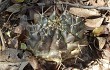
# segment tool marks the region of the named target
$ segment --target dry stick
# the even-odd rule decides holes
[[[73,3],[65,2],[57,2],[53,4],[55,5],[64,4],[74,7],[87,9],[91,9],[104,10],[110,10],[110,7],[104,6],[92,6],[82,5],[78,3],[74,3],[73,5]],[[44,5],[48,5],[47,4],[43,3],[36,3],[40,6]]]
[[[88,6],[82,5],[78,3],[73,4],[68,2],[58,2],[55,4],[65,4],[75,7],[88,9],[92,9],[103,10],[110,10],[110,7],[97,6]]]
[[[1,50],[5,50],[6,48],[4,39],[1,29],[0,30],[0,35],[2,43]]]

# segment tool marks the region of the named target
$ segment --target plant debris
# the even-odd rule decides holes
[[[53,70],[101,70],[110,69],[109,65],[110,44],[109,45],[110,39],[110,18],[109,9],[110,11],[109,5],[110,1],[108,0],[0,0],[0,70]]]

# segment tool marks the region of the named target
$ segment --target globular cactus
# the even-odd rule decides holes
[[[58,16],[56,12],[54,10],[53,13],[48,17],[47,17],[43,15],[41,15],[40,21],[36,24],[32,26],[37,30],[31,31],[30,29],[30,33],[33,32],[29,37],[31,38],[27,41],[28,46],[33,50],[33,51],[36,56],[39,56],[48,60],[58,62],[56,63],[60,63],[64,60],[62,59],[67,59],[73,57],[79,53],[80,53],[82,48],[83,48],[82,46],[87,46],[83,43],[82,45],[82,41],[84,40],[86,41],[85,37],[84,36],[84,26],[83,19],[78,17],[76,17],[71,14],[66,10],[66,11],[62,12],[64,13],[60,15],[62,16]],[[28,28],[32,28],[31,26]],[[72,52],[75,50],[76,52]],[[78,51],[76,51],[77,49]],[[81,47],[80,45],[81,44]]]

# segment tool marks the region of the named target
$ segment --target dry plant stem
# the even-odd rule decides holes
[[[59,2],[55,4],[65,4],[75,7],[80,8],[91,9],[104,10],[110,10],[110,7],[103,6],[105,7],[101,6],[85,6],[78,3],[73,4],[68,2]]]
[[[3,35],[1,29],[0,30],[0,35],[2,43],[2,47],[1,50],[5,50],[6,46],[5,48],[5,43]]]
[[[15,12],[11,13],[6,22],[7,23],[11,17]]]
[[[61,64],[59,64],[55,67],[57,67],[57,70],[60,70]]]
[[[56,2],[54,5],[64,4],[74,7],[87,9],[91,9],[104,10],[110,10],[110,7],[104,6],[90,6],[82,5],[78,3],[72,4],[74,3],[64,2]],[[44,3],[36,3],[41,6],[44,5],[48,5]]]
[[[56,68],[58,69],[56,70],[60,70],[61,66],[65,67],[62,63],[62,62],[58,64],[57,64]]]

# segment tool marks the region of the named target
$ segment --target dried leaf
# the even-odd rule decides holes
[[[104,19],[105,18],[97,18],[95,19],[86,19],[85,22],[86,20],[85,24],[86,26],[94,28],[96,27],[100,27]]]
[[[11,37],[10,33],[12,32],[9,31],[5,33],[7,34],[5,35],[9,35],[7,36]]]
[[[14,13],[19,12],[22,6],[19,4],[15,4],[13,5],[9,7],[8,7],[6,11]]]
[[[105,18],[105,22],[110,22],[110,16],[106,16]]]
[[[22,33],[24,29],[22,25],[20,25],[16,27],[14,31],[15,33],[22,34]]]
[[[28,48],[27,47],[26,44],[22,43],[21,42],[21,47],[19,48],[24,49]]]
[[[104,46],[106,42],[106,39],[102,37],[97,37],[99,44],[99,48],[101,51]]]
[[[103,32],[104,34],[105,28],[104,26],[101,26],[96,28],[92,31],[94,35],[94,36],[98,36],[102,34]]]
[[[109,8],[110,6],[110,0],[108,0],[107,4],[108,6]]]
[[[91,5],[94,6],[104,6],[106,3],[106,1],[104,0],[89,0]]]
[[[98,16],[100,15],[97,10],[90,10],[81,8],[77,8],[71,7],[73,8],[70,8],[69,12],[77,16],[81,17],[85,17]]]
[[[21,50],[9,48],[3,51],[0,51],[0,66],[1,64],[0,69],[2,70],[7,70],[8,67],[10,70],[19,70],[17,69],[22,70],[23,70],[23,66],[24,68],[28,62],[26,58],[29,56],[30,56],[31,53],[27,52],[29,51],[25,52],[24,52]],[[21,57],[20,58],[20,56],[21,56]],[[22,63],[24,64],[21,64]],[[2,66],[2,67],[1,68],[1,66]],[[2,69],[2,68],[3,68],[4,69]]]
[[[110,48],[107,48],[103,50],[105,55],[110,58]]]
[[[6,61],[4,62],[0,62],[0,69],[3,70],[8,70],[6,69],[13,70],[24,70],[19,67],[23,67],[21,65],[21,63],[17,62],[19,63],[14,63]],[[25,66],[27,65],[22,65]],[[24,63],[23,61],[22,63]]]
[[[110,23],[106,26],[108,30],[110,33]]]
[[[6,60],[10,62],[17,63],[18,62],[22,62],[26,61],[26,57],[31,54],[27,53],[27,52],[22,53],[24,52],[21,50],[14,49],[10,48],[7,49],[3,51],[0,51],[0,61],[6,61]],[[23,56],[21,58],[18,56]],[[28,54],[23,54],[26,53]],[[11,57],[8,57],[9,56]]]
[[[39,65],[37,59],[33,56],[31,56],[31,58],[30,56],[28,60],[29,62],[33,68],[35,70],[39,69]]]

